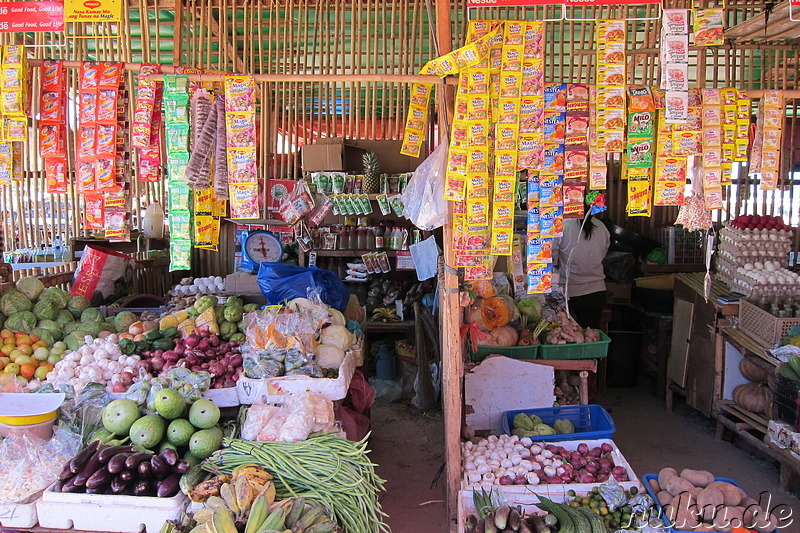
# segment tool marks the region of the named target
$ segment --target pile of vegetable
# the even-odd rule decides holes
[[[615,465],[613,457],[613,448],[608,442],[590,449],[586,443],[578,443],[575,450],[569,450],[562,446],[535,444],[530,437],[504,436],[491,436],[476,443],[470,441],[462,443],[463,467],[467,481],[471,486],[522,485],[583,483],[603,482],[612,477],[619,482],[629,480],[628,472],[625,467]]]
[[[555,374],[555,379],[554,394],[556,398],[555,402],[558,406],[575,405],[580,405],[580,379],[577,374],[562,370],[558,370]]]
[[[65,385],[69,385],[79,392],[90,383],[98,383],[106,387],[111,392],[124,392],[132,383],[141,357],[134,355],[127,355],[122,352],[118,334],[108,334],[101,338],[93,339],[88,335],[84,337],[82,345],[67,353],[64,358],[55,364],[53,370],[47,374],[45,381],[57,388]]]
[[[296,443],[267,442],[254,443],[235,439],[225,439],[223,449],[216,452],[201,465],[209,472],[232,474],[237,467],[254,463],[264,468],[274,476],[277,498],[285,498],[302,495],[307,502],[313,505],[320,504],[330,512],[330,516],[346,531],[365,533],[389,532],[378,498],[378,493],[383,490],[383,480],[376,475],[373,464],[366,453],[367,437],[358,443],[324,433]]]
[[[673,468],[663,468],[656,479],[649,480],[650,486],[669,521],[675,529],[701,531],[725,531],[738,527],[765,533],[774,531],[778,523],[777,517],[766,510],[755,500],[749,497],[737,486],[724,481],[717,481],[711,472],[685,469],[679,473]]]
[[[149,452],[136,452],[133,446],[110,446],[94,441],[75,455],[72,459],[65,464],[54,488],[61,492],[95,494],[123,494],[137,496],[156,496],[162,498],[174,497],[179,491],[179,482],[182,475],[189,471],[191,464],[187,461],[181,460],[174,449],[166,448],[157,455]]]
[[[598,342],[602,339],[599,330],[588,328],[584,331],[577,323],[577,322],[567,315],[565,311],[558,311],[555,316],[555,320],[550,325],[544,339],[544,344],[551,344],[549,345],[594,342]]]
[[[584,496],[578,495],[574,490],[570,490],[567,494],[571,501],[561,506],[566,516],[570,517],[576,526],[583,521],[573,513],[576,511],[596,524],[599,522],[590,515],[599,516],[600,522],[606,531],[613,532],[621,530],[639,530],[636,511],[630,502],[638,500],[639,489],[635,486],[619,490],[624,498],[619,499],[619,493],[615,494],[603,486],[597,486]]]
[[[310,505],[303,496],[292,497],[276,502],[276,487],[272,474],[258,465],[248,464],[234,468],[232,475],[219,474],[199,484],[187,492],[193,502],[203,502],[206,506],[192,513],[191,520],[183,529],[169,528],[162,533],[177,532],[188,533],[193,527],[206,525],[208,530],[217,533],[251,533],[290,530],[297,533],[331,533],[339,530],[339,526],[329,515],[322,504]]]
[[[514,531],[515,532],[530,533],[534,531],[539,532],[530,525],[533,517],[524,518],[518,510],[507,505],[503,505],[496,509],[493,508],[491,495],[482,490],[480,494],[473,489],[473,502],[479,516],[470,514],[466,519],[464,529],[465,533]]]
[[[779,366],[779,373],[784,377],[793,381],[800,382],[800,357],[794,356],[790,356],[787,362]]]
[[[748,358],[744,357],[740,362],[738,366],[740,372],[743,377],[749,380],[749,382],[738,385],[732,390],[732,398],[737,405],[744,409],[755,413],[770,414],[773,404],[773,394],[768,385],[770,374]],[[790,373],[790,365],[781,365],[788,368],[782,372]]]
[[[544,423],[540,417],[534,414],[528,415],[520,413],[514,416],[512,435],[516,435],[521,438],[561,434],[570,434],[575,432],[574,424],[570,420],[564,419],[556,419],[552,427]]]
[[[219,335],[225,340],[243,341],[246,323],[243,319],[244,315],[257,309],[257,304],[244,304],[242,298],[235,296],[228,297],[224,305],[219,305],[216,296],[204,295],[196,299],[192,305],[182,309],[174,309],[167,313],[161,318],[158,326],[161,331],[171,327],[176,327],[184,336],[196,332],[198,328],[205,327],[211,333]]]

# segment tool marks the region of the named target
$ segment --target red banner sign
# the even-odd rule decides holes
[[[618,5],[655,4],[660,4],[662,0],[467,0],[467,6],[473,8],[503,6],[563,5],[570,6]],[[800,2],[800,0],[790,0],[793,2]]]
[[[64,25],[64,6],[62,1],[12,1],[0,3],[0,32],[14,32],[63,31]]]

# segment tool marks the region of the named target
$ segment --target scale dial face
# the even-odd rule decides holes
[[[271,233],[264,231],[256,231],[249,234],[246,238],[244,245],[244,251],[252,262],[259,264],[265,262],[278,262],[282,257],[283,252],[281,243],[277,237]]]

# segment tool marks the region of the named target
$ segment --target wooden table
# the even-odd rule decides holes
[[[549,360],[537,359],[529,362],[549,366],[557,370],[578,371],[580,380],[579,392],[580,396],[580,404],[585,405],[589,404],[588,381],[589,372],[597,374],[598,364],[598,359],[562,360]]]

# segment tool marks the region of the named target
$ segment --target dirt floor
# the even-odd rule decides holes
[[[752,496],[762,495],[762,502],[769,498],[771,508],[795,517],[794,521],[781,528],[784,533],[800,533],[800,498],[780,489],[777,466],[735,444],[715,439],[715,423],[678,401],[672,414],[665,410],[663,401],[655,399],[653,383],[641,383],[638,387],[630,389],[609,389],[595,400],[611,412],[618,430],[613,438],[637,475],[656,472],[664,467],[706,469],[718,476],[734,479]],[[389,515],[387,522],[395,533],[443,533],[448,532],[445,505],[445,475],[433,482],[443,462],[443,425],[441,411],[423,413],[401,402],[372,408],[373,432],[371,442],[372,458],[379,465],[378,472],[386,481],[386,491],[382,499],[384,511]]]

